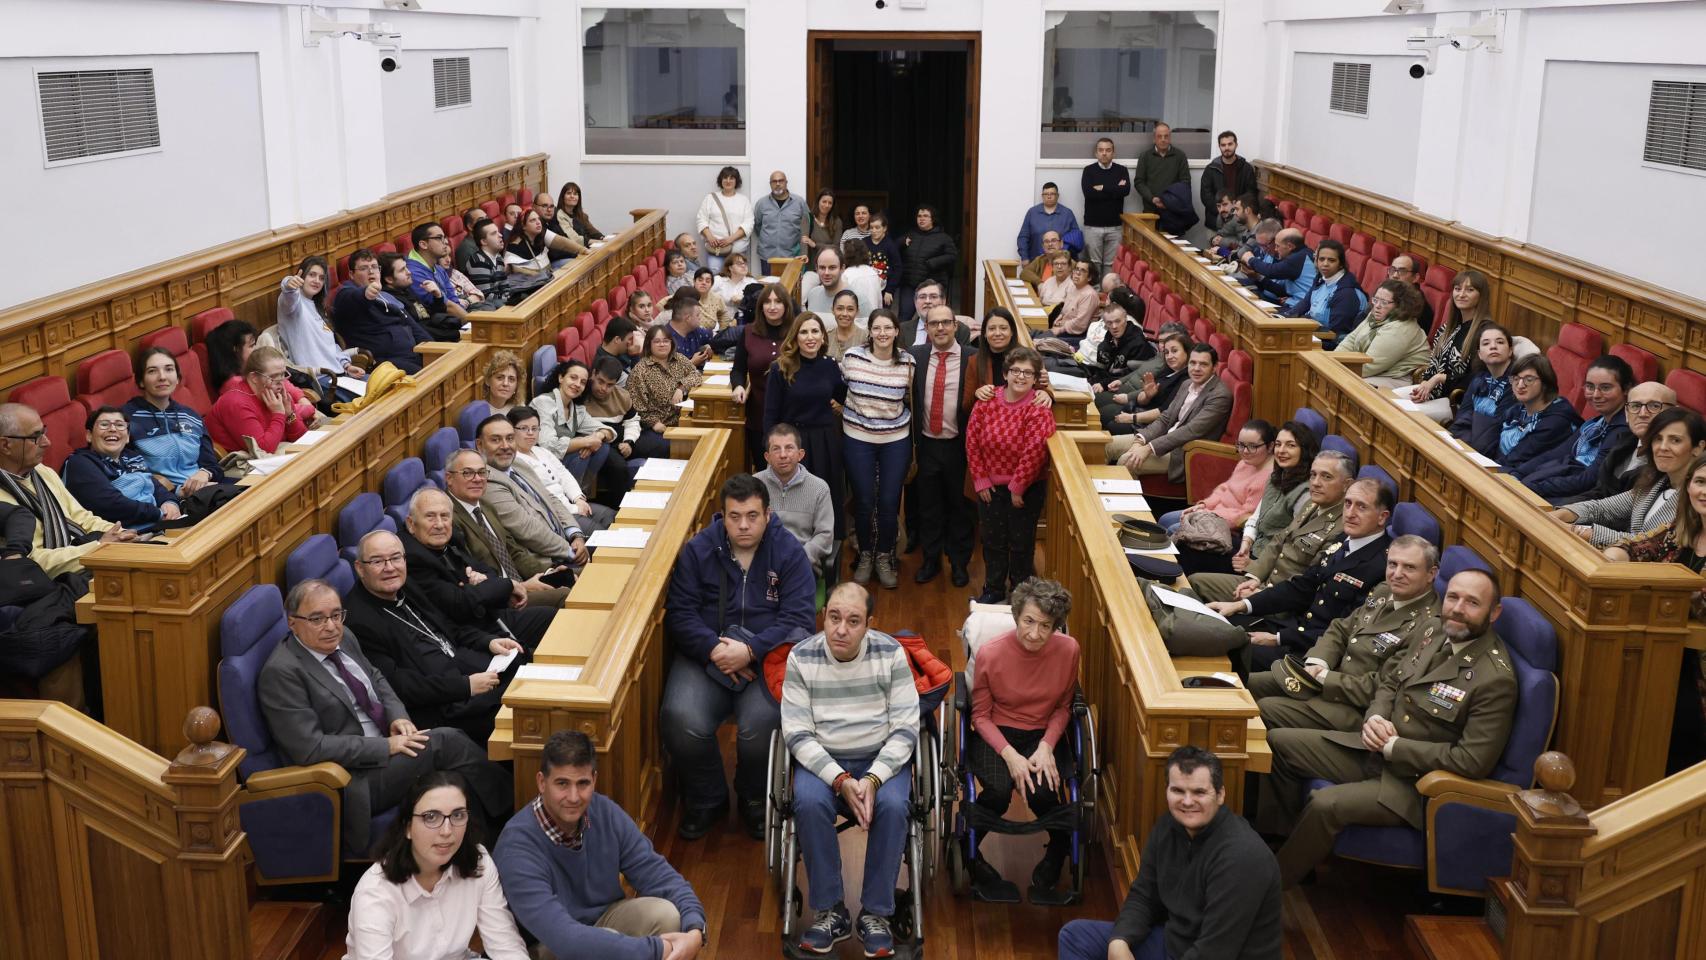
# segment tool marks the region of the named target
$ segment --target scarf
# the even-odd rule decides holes
[[[0,487],[12,496],[18,504],[29,510],[36,518],[42,530],[44,548],[52,550],[81,544],[87,540],[88,533],[66,517],[60,504],[43,482],[38,471],[31,471],[29,482],[5,470],[0,470]]]
[[[1575,449],[1575,460],[1580,466],[1590,467],[1595,464],[1601,451],[1603,438],[1607,431],[1610,418],[1602,415],[1587,423],[1580,429]]]

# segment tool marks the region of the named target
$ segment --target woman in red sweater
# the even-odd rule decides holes
[[[1005,389],[973,407],[965,434],[968,473],[977,496],[985,571],[985,587],[977,602],[1000,603],[1007,595],[1008,584],[1018,585],[1033,573],[1035,534],[1046,491],[1047,442],[1056,427],[1050,407],[1034,403],[1033,392],[1043,366],[1041,356],[1031,348],[1013,345],[1006,353],[1004,369]]]
[[[281,352],[271,347],[259,347],[250,352],[244,363],[242,380],[222,392],[206,422],[210,437],[226,451],[244,450],[243,436],[253,437],[259,450],[273,454],[281,443],[298,439],[307,431],[308,423],[293,405],[288,390],[287,362]]]
[[[1011,597],[1016,629],[990,640],[976,652],[971,695],[971,723],[975,734],[967,746],[967,764],[981,786],[974,804],[996,818],[1005,815],[1015,786],[1039,820],[1063,804],[1063,768],[1070,773],[1070,749],[1063,744],[1078,674],[1080,652],[1077,640],[1063,632],[1071,600],[1069,593],[1055,581],[1031,578],[1016,586]],[[1071,830],[1050,830],[1046,852],[1031,876],[1031,902],[1046,904],[1063,902],[1054,889],[1071,849]],[[976,896],[991,902],[1018,902],[1018,889],[973,851],[967,851]]]

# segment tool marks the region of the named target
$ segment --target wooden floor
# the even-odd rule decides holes
[[[1285,957],[1305,960],[1402,960],[1410,956],[1404,945],[1405,914],[1442,912],[1420,877],[1345,861],[1334,861],[1320,868],[1316,883],[1286,893],[1284,904]],[[684,842],[675,835],[676,811],[673,799],[665,798],[652,839],[658,848],[687,878],[706,907],[711,933],[711,947],[699,955],[706,960],[738,960],[780,956],[780,899],[764,865],[764,843],[747,838],[734,817],[700,841]],[[1071,908],[981,904],[952,894],[944,865],[928,888],[925,956],[950,960],[1054,960],[1059,927],[1077,917],[1113,919],[1126,891],[1114,891],[1099,848],[1092,848],[1085,903]],[[914,585],[917,555],[902,557],[901,588],[890,592],[872,585],[878,600],[872,625],[888,631],[912,629],[923,635],[937,654],[962,669],[964,660],[956,633],[966,614],[966,603],[981,584],[980,562],[974,559],[970,587],[952,588],[946,571],[930,585]],[[998,837],[985,847],[992,863],[1023,888],[1040,851],[1041,838]],[[335,917],[323,960],[342,958],[342,917]],[[849,855],[849,906],[856,909],[858,863]],[[840,958],[862,957],[856,937],[841,945]],[[844,837],[843,848],[852,854],[857,838]],[[1475,909],[1473,902],[1450,905],[1462,910]],[[1118,736],[1118,731],[1102,730],[1102,738]]]

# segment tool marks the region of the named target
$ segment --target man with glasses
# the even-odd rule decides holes
[[[587,559],[584,536],[576,518],[548,497],[545,481],[525,466],[516,462],[515,428],[504,415],[494,414],[481,422],[476,429],[476,448],[485,459],[489,470],[480,502],[484,511],[496,517],[531,554],[549,559],[554,566],[579,568]]]
[[[117,523],[108,523],[85,508],[69,493],[57,473],[42,464],[43,455],[51,444],[38,412],[24,404],[0,403],[0,503],[21,506],[35,516],[35,529],[30,557],[50,577],[82,572],[81,558],[103,542],[125,542],[137,539],[137,534]]]
[[[1426,332],[1433,329],[1434,314],[1432,306],[1421,293],[1420,286],[1422,278],[1416,267],[1413,259],[1409,255],[1399,254],[1393,258],[1388,268],[1388,279],[1401,281],[1413,287],[1421,299],[1420,312],[1417,319],[1418,325]]]
[[[374,665],[395,689],[411,717],[430,727],[447,726],[457,727],[482,747],[489,740],[504,691],[528,653],[516,639],[454,622],[442,613],[432,595],[409,578],[404,544],[395,534],[379,529],[361,538],[355,563],[358,585],[346,595],[346,621]]]
[[[460,322],[466,321],[467,311],[455,289],[448,270],[441,264],[441,260],[450,253],[450,245],[442,226],[437,223],[423,223],[411,230],[411,242],[414,248],[407,257],[406,264],[412,279],[412,291],[419,302],[432,314],[447,314]]]
[[[497,516],[482,505],[489,480],[490,469],[480,451],[460,448],[448,458],[445,470],[445,488],[452,501],[452,523],[454,531],[461,535],[470,553],[479,561],[507,578],[520,581],[526,593],[528,605],[555,608],[561,606],[575,577],[568,566],[554,563],[552,558],[537,555],[521,542]]]
[[[947,555],[955,588],[968,585],[974,521],[971,503],[965,495],[966,462],[965,432],[971,406],[963,392],[972,351],[956,337],[960,326],[950,306],[935,305],[914,320],[928,331],[928,343],[910,348],[915,361],[912,395],[914,399],[912,422],[915,447],[917,507],[907,512],[918,517],[922,544],[922,562],[914,578],[916,583],[927,583],[940,573],[943,552]]]
[[[914,289],[913,298],[914,311],[911,316],[902,320],[896,342],[899,348],[916,348],[925,346],[930,339],[925,319],[934,308],[941,307],[948,309],[950,317],[954,316],[951,307],[946,306],[943,284],[935,280],[927,279]],[[971,339],[970,330],[964,326],[956,323],[953,335],[954,340],[963,346],[969,344]]]
[[[1574,502],[1597,482],[1599,460],[1610,450],[1622,444],[1630,431],[1625,408],[1629,392],[1634,386],[1634,374],[1628,363],[1619,357],[1606,355],[1594,361],[1585,374],[1583,388],[1587,400],[1596,416],[1581,425],[1571,442],[1559,444],[1509,471],[1528,488],[1555,503]]]
[[[809,239],[811,222],[806,203],[801,197],[790,192],[786,174],[778,170],[771,173],[769,179],[770,192],[753,204],[754,214],[753,218],[755,239],[752,249],[757,273],[770,273],[769,259],[773,257],[793,257],[799,255],[803,241]]]
[[[337,590],[324,580],[310,579],[293,586],[285,602],[290,636],[276,644],[257,681],[257,698],[274,741],[285,760],[298,766],[332,761],[351,775],[342,797],[342,826],[345,849],[365,852],[371,844],[370,824],[374,815],[394,807],[417,777],[439,770],[455,770],[469,785],[469,799],[490,823],[508,816],[514,805],[509,774],[488,759],[463,731],[448,727],[419,730],[385,676],[368,660],[355,636],[344,625],[345,612]]]
[[[1645,381],[1629,389],[1623,410],[1628,428],[1627,434],[1609,444],[1597,460],[1594,485],[1581,495],[1553,499],[1554,506],[1561,506],[1567,503],[1607,498],[1630,489],[1646,462],[1640,451],[1641,441],[1647,437],[1652,421],[1661,413],[1677,405],[1677,396],[1674,390],[1657,381]]]

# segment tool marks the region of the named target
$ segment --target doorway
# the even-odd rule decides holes
[[[850,226],[852,206],[862,202],[887,213],[891,231],[899,240],[915,228],[917,206],[930,204],[938,210],[938,225],[954,238],[960,253],[950,296],[958,312],[969,313],[975,300],[978,124],[979,120],[980,34],[973,32],[933,33],[812,31],[808,33],[808,185],[808,205],[826,186],[837,194],[836,212]]]

